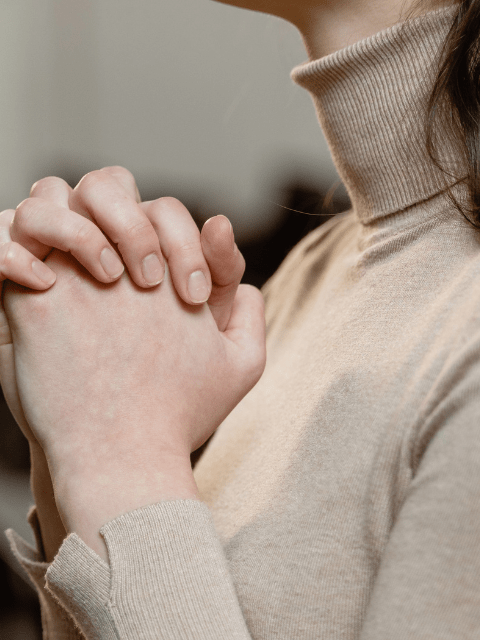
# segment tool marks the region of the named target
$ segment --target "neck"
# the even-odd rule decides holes
[[[288,21],[295,25],[301,34],[309,56],[311,60],[318,59],[386,29],[403,20],[408,16],[418,16],[458,0],[282,0],[219,0],[220,2],[275,15]]]
[[[440,121],[435,122],[434,139],[439,141],[437,154],[447,174],[439,170],[428,155],[425,134],[426,109],[437,72],[442,48],[457,8],[452,4],[406,21],[402,21],[341,49],[296,67],[292,73],[292,79],[311,93],[320,123],[339,174],[349,193],[353,208],[362,224],[373,228],[379,225],[408,224],[419,216],[413,210],[406,216],[405,210],[438,194],[466,175],[463,149],[456,133]]]
[[[414,7],[413,1],[409,0],[402,1],[396,0],[376,0],[372,2],[366,2],[362,0],[339,2],[333,0],[318,7],[312,8],[306,16],[298,17],[297,27],[301,34],[310,60],[318,59],[348,46],[386,29],[403,20]],[[422,11],[416,12],[416,16],[428,10],[422,5]]]

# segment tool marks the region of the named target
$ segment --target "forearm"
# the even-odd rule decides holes
[[[67,531],[75,533],[108,564],[107,548],[99,532],[102,526],[121,515],[164,500],[179,499],[199,499],[198,491],[193,475],[190,460],[188,456],[161,459],[157,457],[153,460],[136,461],[134,465],[125,462],[117,463],[121,456],[114,456],[112,460],[98,468],[88,468],[85,464],[85,473],[71,472],[67,466],[61,466],[61,470],[55,477],[55,486],[58,508]]]
[[[31,487],[36,506],[38,519],[40,526],[44,552],[46,561],[51,562],[57,553],[63,541],[67,534],[59,514],[57,507],[50,473],[45,455],[40,445],[30,443],[31,471]]]

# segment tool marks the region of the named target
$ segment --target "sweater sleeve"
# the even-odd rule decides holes
[[[11,546],[12,552],[28,576],[38,594],[40,604],[43,635],[43,640],[85,640],[84,636],[71,617],[46,588],[45,583],[45,576],[50,564],[44,561],[43,547],[36,509],[33,506],[28,515],[28,521],[33,531],[36,543],[36,550],[27,544],[22,538],[11,529],[7,530],[6,534]]]
[[[366,608],[359,640],[471,640],[479,635],[480,623],[480,336],[477,344],[452,353],[457,362],[447,362],[442,374],[425,397],[422,409],[412,429],[410,460],[412,477],[384,549]],[[87,640],[225,640],[247,640],[253,637],[248,630],[220,540],[207,505],[197,500],[166,501],[127,513],[106,524],[100,531],[107,545],[110,565],[105,564],[75,533],[67,537],[46,574],[46,593],[54,605],[56,598],[76,622]],[[47,640],[76,637],[54,631]],[[63,611],[59,607],[57,617],[58,625]]]
[[[463,361],[458,371],[451,370],[426,399],[411,450],[412,479],[385,548],[373,586],[359,640],[403,640],[407,639],[472,640],[480,629],[480,402],[480,359],[472,356],[470,366]],[[246,625],[220,541],[207,505],[197,500],[175,500],[163,502],[128,513],[108,523],[100,530],[108,548],[110,567],[105,563],[75,534],[68,535],[46,575],[47,588],[71,614],[88,640],[187,640],[247,640],[252,638]]]
[[[70,534],[65,540],[46,575],[47,587],[71,614],[88,640],[138,639],[147,640],[194,640],[247,640],[251,638],[239,604],[222,546],[215,530],[211,514],[206,504],[197,500],[173,500],[162,502],[127,513],[106,524],[100,531],[108,550],[110,567],[75,534]]]
[[[411,453],[412,480],[393,527],[378,570],[360,640],[374,640],[385,638],[392,640],[418,639],[431,640],[472,640],[480,635],[480,341],[475,346],[467,345],[467,357],[457,353],[457,366],[445,366],[445,372],[425,399],[423,415],[416,428]]]

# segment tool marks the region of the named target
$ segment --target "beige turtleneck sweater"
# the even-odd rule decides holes
[[[13,549],[40,591],[46,639],[217,640],[472,640],[480,637],[480,233],[467,224],[442,192],[447,182],[426,156],[421,113],[432,86],[431,70],[452,18],[451,7],[396,26],[293,71],[293,79],[311,92],[335,161],[352,199],[353,209],[331,219],[297,245],[265,287],[268,329],[268,364],[262,379],[221,425],[194,472],[202,501],[168,500],[124,515],[102,527],[111,560],[108,567],[75,533],[68,536],[50,567],[10,531]],[[455,166],[457,156],[444,131],[443,159]],[[457,198],[467,194],[457,186]]]

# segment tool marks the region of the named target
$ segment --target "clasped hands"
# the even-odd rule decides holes
[[[108,556],[97,530],[105,523],[124,512],[166,499],[199,498],[190,465],[190,453],[202,445],[259,379],[265,366],[265,332],[262,294],[254,287],[239,284],[245,266],[236,246],[229,222],[220,215],[208,221],[200,233],[185,207],[171,197],[140,204],[133,176],[118,166],[87,174],[74,190],[58,178],[48,178],[34,185],[30,197],[15,210],[0,213],[0,256],[4,264],[3,323],[0,327],[0,373],[4,394],[16,420],[29,440],[44,451],[53,483],[56,503],[66,531],[74,531],[104,558]],[[106,274],[100,257],[104,248],[115,251],[101,228],[116,245],[129,271],[116,278]],[[142,269],[142,257],[152,254],[159,258],[156,280],[165,275],[162,284],[149,287]],[[205,275],[207,304],[192,305],[188,274],[195,273],[194,284],[200,282],[199,271]],[[48,254],[45,263],[57,276],[53,287],[35,280],[34,255],[41,260]],[[205,288],[195,287],[205,297]]]

